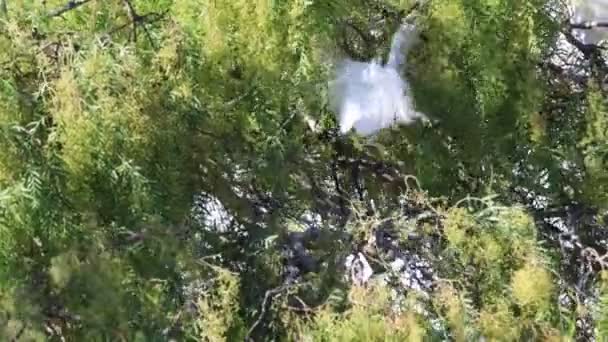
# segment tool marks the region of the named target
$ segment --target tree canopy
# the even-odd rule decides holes
[[[608,338],[608,87],[608,59],[603,42],[582,40],[580,33],[608,26],[600,22],[572,21],[566,2],[555,0],[228,0],[22,0],[0,0],[0,339],[20,341],[157,341],[292,340],[337,341],[602,340]],[[387,128],[372,137],[340,133],[327,87],[337,64],[346,57],[357,61],[386,60],[393,35],[405,19],[416,26],[420,36],[408,55],[407,77],[416,109],[429,117],[429,121]]]

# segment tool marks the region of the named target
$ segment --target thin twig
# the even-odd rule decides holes
[[[587,44],[577,39],[573,33],[572,25],[565,21],[564,25],[570,29],[562,31],[568,43],[569,43],[582,53],[585,59],[588,60],[591,65],[592,74],[600,83],[604,81],[608,72],[607,61],[602,54],[604,47],[594,44]]]
[[[254,331],[257,327],[262,321],[265,315],[271,300],[273,299],[273,297],[284,291],[288,288],[288,285],[282,285],[275,288],[266,291],[261,307],[261,310],[256,321],[254,323],[249,329],[245,338],[245,341],[252,341],[251,336]]]
[[[147,27],[146,26],[146,22],[150,22],[154,20],[147,20],[149,17],[156,16],[157,19],[162,17],[165,14],[160,15],[155,13],[151,13],[144,15],[138,14],[130,0],[122,0],[127,10],[128,15],[131,21],[131,22],[124,25],[117,30],[119,30],[129,25],[133,26],[132,36],[135,43],[137,40],[137,32],[138,24],[140,24],[151,46],[155,49],[158,49]]]
[[[168,11],[161,13],[150,13],[143,15],[137,15],[133,20],[133,18],[128,22],[121,25],[111,30],[108,34],[111,35],[131,25],[135,26],[138,24],[145,25],[157,21],[161,19],[165,16]],[[148,39],[151,39],[151,36],[148,36]],[[153,48],[155,45],[153,43]]]
[[[571,29],[582,29],[589,30],[595,28],[608,28],[608,22],[603,22],[589,21],[587,22],[575,23],[571,23],[570,26]]]
[[[144,31],[149,42],[152,47],[152,48],[156,50],[158,48],[153,39],[148,29],[145,24],[142,24],[142,28]]]
[[[74,0],[70,0],[64,5],[63,6],[51,11],[48,15],[50,17],[55,17],[60,16],[65,13],[72,10],[77,8],[91,1],[92,0],[82,0],[78,1]]]
[[[25,323],[23,323],[20,329],[17,333],[13,339],[11,339],[11,342],[15,342],[19,341],[24,333],[27,326],[27,324]]]
[[[577,39],[572,32],[572,27],[570,24],[570,30],[562,32],[566,38],[569,43],[575,47],[583,54],[586,59],[595,59],[595,66],[605,67],[605,60],[598,51],[603,47],[593,44],[587,44]]]
[[[137,24],[139,20],[141,20],[139,15],[138,15],[130,1],[131,0],[123,0],[124,5],[127,9],[128,16],[130,17],[133,28],[132,35],[134,43],[135,42],[137,41]]]

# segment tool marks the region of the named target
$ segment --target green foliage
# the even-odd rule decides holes
[[[580,141],[583,157],[586,175],[585,183],[582,188],[585,195],[591,202],[596,204],[603,209],[608,207],[607,189],[606,188],[608,173],[606,172],[608,151],[608,111],[606,105],[606,98],[596,86],[592,86],[588,94],[588,106],[586,116],[586,128],[584,138]]]
[[[238,315],[239,305],[239,281],[238,276],[227,271],[221,268],[209,265],[212,270],[218,274],[214,277],[209,291],[204,293],[195,303],[197,311],[189,338],[199,341],[222,341],[236,339],[242,339],[244,334],[244,326]]]
[[[353,135],[334,137],[335,115],[328,110],[327,82],[337,61],[346,56],[357,60],[386,56],[394,30],[415,2],[402,0],[291,0],[285,1],[145,0],[35,1],[0,1],[0,46],[0,340],[190,340],[194,341],[255,340],[419,341],[429,339],[554,340],[574,338],[572,320],[583,311],[595,312],[597,336],[606,337],[606,289],[601,289],[599,310],[562,308],[556,300],[574,273],[561,266],[567,257],[549,240],[543,210],[528,205],[515,190],[523,188],[563,211],[579,205],[594,216],[580,221],[584,232],[606,230],[601,219],[608,207],[606,94],[597,82],[564,82],[547,67],[561,25],[544,10],[547,0],[431,0],[418,5],[412,15],[423,37],[412,52],[407,73],[418,109],[439,123],[386,129],[372,141]],[[367,254],[376,272],[389,272],[389,258],[376,239],[386,226],[392,226],[394,247],[420,254],[433,265],[435,287],[424,294],[372,281],[365,287],[354,287],[344,280],[344,258],[355,250]],[[219,201],[232,219],[225,229],[214,229],[191,215],[194,196],[202,192]],[[309,234],[301,215],[321,216],[320,230],[314,239],[294,242],[294,236]],[[287,247],[294,254],[308,253],[315,268],[305,273]],[[588,63],[590,79],[606,73],[594,63]],[[602,259],[587,261],[594,271]],[[581,291],[594,292],[590,280]],[[593,237],[592,247],[601,245],[600,238]]]
[[[608,337],[608,288],[606,285],[606,274],[604,271],[601,276],[602,276],[601,292],[600,299],[600,303],[598,309],[596,313],[596,317],[598,321],[597,326],[597,335],[602,339]]]
[[[34,304],[25,300],[21,300],[17,303],[15,300],[23,297],[23,294],[17,292],[14,288],[10,288],[3,286],[0,290],[0,309],[2,313],[0,316],[0,324],[2,324],[2,329],[0,329],[0,337],[4,340],[9,340],[16,339],[19,335],[23,340],[32,341],[45,341],[45,335],[42,329],[31,324],[42,318],[39,308]]]
[[[445,271],[448,278],[456,287],[452,292],[459,288],[464,292],[455,298],[464,297],[475,305],[468,308],[471,312],[466,312],[466,317],[478,317],[479,331],[482,335],[497,338],[503,335],[509,340],[516,340],[529,336],[541,336],[553,327],[555,308],[554,280],[543,251],[537,243],[535,226],[530,217],[521,209],[497,206],[489,200],[486,208],[474,214],[465,209],[457,207],[448,210],[445,223],[445,234],[449,244],[447,257],[455,258],[453,262],[445,263],[452,269]],[[517,308],[517,315],[512,309]]]
[[[304,324],[295,335],[294,339],[303,339],[317,341],[422,341],[425,334],[425,325],[421,316],[410,312],[404,315],[390,314],[390,296],[384,288],[353,288],[349,296],[352,307],[342,314],[335,314],[331,310],[326,309],[318,313],[313,322]]]
[[[365,287],[351,287],[345,305],[328,301],[314,309],[314,316],[292,316],[286,308],[287,324],[293,327],[293,339],[307,339],[316,341],[379,340],[411,340],[416,341],[449,338],[459,342],[485,338],[496,340],[515,341],[524,339],[551,340],[573,337],[566,318],[558,314],[554,274],[543,250],[537,243],[534,223],[522,208],[504,207],[489,199],[468,199],[446,209],[434,209],[443,217],[441,224],[446,244],[436,251],[439,279],[430,299],[413,290],[401,297],[381,282],[371,282]],[[384,220],[377,219],[365,220],[355,219],[348,226],[362,243],[369,240]],[[413,222],[397,221],[397,227],[412,232],[408,226],[420,227],[414,219]],[[368,255],[382,260],[382,254],[368,251]],[[433,235],[437,230],[429,229],[424,234]],[[472,209],[477,202],[485,205],[477,209]],[[398,221],[401,217],[396,214],[388,216]],[[423,195],[418,195],[419,200],[428,204]]]

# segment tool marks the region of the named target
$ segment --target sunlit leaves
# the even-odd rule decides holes
[[[400,16],[413,1],[334,1],[92,0],[57,17],[52,14],[67,1],[9,1],[7,20],[0,23],[0,326],[14,334],[27,321],[24,337],[35,339],[44,322],[53,321],[67,340],[241,339],[263,310],[259,307],[267,290],[285,280],[281,237],[300,224],[299,214],[310,211],[323,216],[321,240],[306,246],[319,261],[321,271],[303,276],[300,300],[319,305],[280,321],[296,300],[285,293],[267,308],[260,331],[280,340],[285,333],[337,340],[419,340],[442,331],[455,340],[521,339],[524,333],[559,333],[555,308],[555,278],[538,243],[537,223],[522,209],[471,197],[450,207],[465,194],[496,191],[509,203],[513,167],[525,163],[525,182],[535,183],[555,161],[541,152],[550,148],[556,159],[577,163],[582,171],[558,176],[559,167],[551,167],[551,192],[568,184],[592,204],[606,205],[606,97],[596,88],[586,96],[571,96],[567,87],[552,89],[568,102],[559,115],[543,104],[546,89],[541,87],[537,63],[555,33],[539,10],[542,1],[475,0],[471,1],[434,0],[418,7],[415,20],[423,36],[413,52],[407,77],[411,78],[417,106],[439,124],[404,127],[382,132],[371,146],[362,137],[333,137],[333,114],[328,112],[326,86],[332,64],[346,53],[338,42],[358,29],[343,30],[341,24],[352,21],[362,32],[373,29],[375,38],[369,45],[358,43],[369,56],[382,56]],[[351,204],[363,205],[373,197],[375,210],[382,213],[400,206],[402,188],[416,186],[441,197],[446,209],[437,209],[437,222],[420,224],[400,211],[395,243],[418,249],[427,247],[407,240],[415,233],[433,242],[433,254],[442,284],[431,301],[441,329],[413,310],[422,302],[408,297],[406,315],[389,315],[391,293],[350,288],[341,282],[341,258],[351,250],[351,235],[373,238],[371,222],[334,229]],[[193,196],[203,190],[230,215],[230,224],[221,233],[208,228],[211,217],[196,226],[189,221]],[[219,253],[213,264],[199,263],[208,252]],[[405,185],[399,168],[418,177]],[[316,122],[318,130],[311,132],[302,118]],[[406,194],[426,203],[427,196]],[[531,148],[536,154],[524,160]]]
[[[588,95],[588,108],[585,116],[586,126],[585,134],[579,144],[583,152],[586,175],[585,194],[591,201],[604,208],[608,208],[608,197],[606,196],[608,189],[608,173],[606,170],[608,167],[608,108],[606,104],[607,99],[596,87],[592,87]]]

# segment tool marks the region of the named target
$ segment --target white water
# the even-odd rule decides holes
[[[396,123],[409,124],[420,118],[425,118],[424,114],[415,110],[409,90],[409,84],[400,76],[400,72],[406,67],[406,54],[415,42],[416,34],[414,27],[410,25],[403,25],[393,37],[390,54],[386,65],[382,65],[377,61],[365,63],[348,60],[343,61],[339,68],[336,79],[330,82],[330,92],[331,108],[337,114],[340,125],[340,131],[344,134],[354,128],[356,132],[362,135],[371,135]]]

